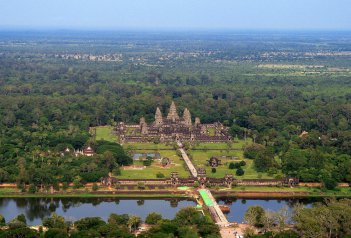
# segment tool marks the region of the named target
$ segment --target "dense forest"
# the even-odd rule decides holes
[[[0,182],[34,183],[39,185],[78,180],[85,182],[94,181],[121,165],[132,163],[121,147],[102,143],[95,145],[89,133],[89,127],[100,125],[114,125],[117,121],[137,122],[142,115],[151,122],[157,105],[165,112],[173,99],[181,110],[187,106],[194,116],[199,117],[204,122],[220,121],[230,127],[233,138],[251,137],[256,143],[245,149],[245,156],[254,159],[257,170],[262,171],[280,169],[287,176],[297,177],[306,182],[321,181],[329,188],[334,188],[337,182],[351,182],[351,35],[344,33],[254,33],[152,33],[103,32],[97,35],[91,32],[0,32]],[[67,148],[78,149],[89,144],[101,152],[98,158],[60,159],[60,152]],[[308,132],[307,136],[299,136],[304,131]],[[47,178],[42,178],[42,174],[49,174]]]

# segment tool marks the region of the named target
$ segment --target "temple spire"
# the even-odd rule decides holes
[[[177,113],[176,107],[174,101],[172,101],[169,112],[167,116],[167,119],[173,120],[171,121],[179,120],[179,117]]]
[[[184,124],[188,126],[191,126],[192,124],[190,111],[186,108],[184,110],[183,116]]]
[[[160,107],[157,107],[155,115],[155,122],[156,126],[164,124],[163,123],[163,119],[162,114],[159,108]]]

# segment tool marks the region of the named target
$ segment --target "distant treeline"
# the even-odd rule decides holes
[[[332,72],[309,74],[294,74],[294,70],[285,71],[255,67],[263,62],[323,65],[342,67],[351,62],[350,56],[292,57],[292,53],[315,52],[319,49],[326,51],[347,51],[351,40],[346,34],[341,42],[337,37],[315,34],[308,39],[309,46],[305,45],[307,39],[298,36],[291,38],[283,36],[277,40],[272,34],[262,38],[256,35],[233,36],[224,34],[220,37],[202,37],[167,36],[161,37],[147,35],[147,40],[129,35],[124,37],[113,35],[105,40],[93,37],[88,50],[86,34],[77,39],[68,37],[55,41],[50,37],[44,41],[42,34],[29,40],[15,34],[2,34],[5,43],[0,46],[0,182],[9,181],[20,174],[20,160],[27,172],[33,164],[48,166],[51,172],[65,163],[56,156],[63,147],[80,148],[93,142],[88,132],[90,126],[113,124],[119,121],[136,122],[144,115],[147,121],[152,121],[156,107],[160,106],[162,111],[166,111],[173,99],[181,111],[187,106],[194,117],[200,117],[203,123],[219,121],[230,127],[233,137],[251,137],[258,145],[246,149],[246,155],[254,160],[258,171],[274,171],[282,169],[286,176],[295,176],[305,181],[323,181],[331,189],[336,182],[351,182],[351,74],[346,71],[342,73]],[[114,53],[122,52],[124,61],[120,62],[99,62],[68,60],[52,57],[56,53],[84,53],[105,54],[107,50]],[[291,52],[285,57],[262,58],[261,52]],[[328,45],[320,45],[323,37],[327,37]],[[299,137],[302,131],[308,131],[307,137]],[[230,56],[231,52],[241,52],[239,56]]]

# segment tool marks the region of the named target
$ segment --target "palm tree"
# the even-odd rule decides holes
[[[255,132],[252,136],[253,140],[254,145],[255,144],[255,140],[257,136],[257,134]]]
[[[128,221],[128,223],[127,223],[130,229],[130,233],[131,232],[137,228],[141,222],[141,218],[137,216],[131,216]]]

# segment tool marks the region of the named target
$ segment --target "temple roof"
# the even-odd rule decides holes
[[[169,111],[168,116],[167,114],[167,119],[178,120],[179,118],[178,113],[177,115],[177,111],[174,101],[172,101]]]

